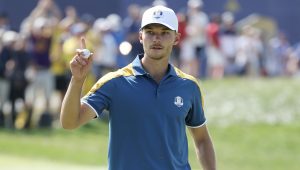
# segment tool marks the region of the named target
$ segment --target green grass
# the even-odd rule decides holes
[[[271,125],[261,124],[249,125],[232,125],[222,128],[214,126],[210,127],[215,147],[219,169],[226,170],[239,170],[237,169],[250,170],[256,169],[263,170],[281,170],[285,169],[294,170],[298,169],[300,157],[300,149],[299,145],[300,137],[299,135],[300,125],[296,124],[284,125]]]
[[[218,169],[227,170],[251,170],[255,169],[266,170],[280,170],[284,169],[295,170],[299,168],[300,152],[300,137],[299,133],[300,129],[300,113],[299,108],[300,102],[299,98],[300,84],[300,80],[284,79],[227,79],[220,81],[206,81],[202,82],[205,101],[205,110],[208,121],[209,130],[212,137],[216,152]],[[34,161],[41,160],[48,160],[54,162],[92,166],[107,165],[108,126],[105,122],[93,121],[91,123],[75,131],[69,131],[60,129],[50,130],[12,131],[0,129],[0,158],[6,156],[20,158],[25,157]],[[200,166],[196,158],[191,140],[189,140],[190,160],[193,169],[200,169]]]
[[[106,159],[108,135],[108,128],[103,122],[101,123],[95,121],[87,126],[74,131],[62,130],[63,129],[53,130],[46,130],[20,131],[2,131],[0,134],[0,154],[18,155],[19,156],[53,160],[62,162],[66,162],[78,164],[97,165],[102,164],[106,164]]]
[[[244,78],[242,79],[228,79],[216,81],[211,81],[203,82],[203,90],[205,101],[205,105],[206,115],[211,122],[218,125],[222,124],[251,123],[267,123],[271,124],[282,123],[290,123],[291,121],[300,120],[300,106],[299,94],[300,88],[300,79],[287,79],[283,78],[269,79],[248,79]]]

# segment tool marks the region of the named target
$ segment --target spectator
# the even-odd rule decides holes
[[[140,16],[141,18],[141,9],[139,5],[135,4],[131,4],[128,8],[128,15],[124,20],[124,25],[126,40],[127,41],[131,44],[132,48],[132,49],[129,55],[129,62],[131,62],[137,54],[143,53],[143,49],[142,45],[139,40],[139,34],[138,34],[140,26],[141,21]]]
[[[12,29],[10,27],[9,18],[6,12],[1,12],[0,15],[0,30],[2,30],[6,31]]]
[[[188,6],[187,16],[186,37],[184,41],[183,39],[182,46],[181,54],[182,62],[182,70],[196,77],[205,78],[207,74],[207,60],[205,52],[206,38],[206,29],[208,22],[208,18],[205,12],[202,11],[203,4],[202,0],[189,0],[187,4]]]
[[[63,45],[67,39],[68,39],[72,36],[70,32],[71,27],[79,20],[77,16],[77,12],[74,6],[67,6],[65,10],[65,17],[60,21],[58,26],[54,29],[53,35],[50,54],[51,60],[51,72],[53,73],[55,81],[55,88],[56,92],[55,95],[57,100],[53,100],[56,102],[52,102],[54,107],[53,106],[54,113],[59,113],[61,101],[63,98],[65,94],[68,85],[69,79],[68,68],[67,64],[64,59],[63,54]],[[58,114],[54,114],[54,119],[57,120],[58,118]]]
[[[275,37],[271,39],[269,43],[270,53],[269,57],[267,58],[268,74],[271,76],[282,76],[286,74],[286,64],[289,52],[289,50],[291,47],[290,43],[287,38],[285,34],[281,32]]]
[[[173,65],[177,67],[181,67],[182,64],[181,59],[181,53],[183,46],[182,48],[182,44],[185,40],[187,34],[186,32],[187,22],[187,18],[186,14],[182,11],[180,11],[176,13],[178,20],[178,31],[181,35],[181,37],[177,45],[174,46],[173,49],[171,57],[171,61]]]
[[[211,78],[216,79],[218,79],[223,78],[224,72],[224,57],[221,51],[220,38],[220,27],[221,19],[219,15],[217,14],[212,14],[210,23],[208,24],[207,29],[207,53],[209,74]]]
[[[117,61],[116,66],[119,68],[126,66],[128,64],[128,60],[126,58],[125,54],[122,54],[119,48],[120,48],[121,43],[124,42],[125,38],[125,33],[123,28],[122,21],[121,17],[118,15],[113,13],[107,16],[107,19],[110,24],[110,32],[113,37],[118,49],[117,52]]]
[[[52,73],[50,69],[51,65],[50,56],[50,52],[52,41],[52,35],[53,27],[48,23],[46,18],[37,18],[34,23],[28,40],[29,48],[28,46],[29,53],[32,58],[32,69],[34,74],[31,85],[32,93],[32,105],[34,106],[38,100],[39,91],[42,90],[43,94],[46,104],[44,111],[39,111],[33,110],[33,117],[32,127],[36,126],[40,118],[40,112],[45,113],[50,113],[50,101],[54,88],[54,78]]]
[[[117,44],[112,34],[111,33],[111,24],[108,19],[100,18],[95,22],[94,26],[94,30],[100,35],[101,39],[99,44],[95,49],[93,67],[93,73],[96,77],[97,80],[105,74],[115,69],[116,68],[117,60],[117,54],[118,50]]]
[[[235,75],[236,73],[235,66],[236,48],[237,32],[234,21],[234,17],[232,13],[228,12],[226,12],[222,14],[222,22],[220,36],[220,42],[222,54],[224,55],[225,64],[224,73],[226,75]]]
[[[21,129],[19,128],[29,127],[30,113],[27,107],[28,105],[25,100],[25,91],[27,87],[28,83],[28,81],[26,77],[26,71],[28,67],[31,62],[31,59],[29,55],[26,50],[25,38],[18,35],[17,39],[14,43],[12,47],[11,55],[10,59],[7,64],[7,78],[9,79],[10,85],[9,97],[12,108],[11,112],[12,116],[12,120],[14,123],[16,128]],[[17,117],[18,118],[18,122],[20,123],[17,123]],[[22,106],[20,107],[21,102]]]
[[[13,121],[10,113],[12,109],[4,109],[4,106],[7,105],[7,101],[9,96],[10,87],[9,84],[9,80],[7,76],[7,71],[9,64],[9,59],[10,61],[12,55],[13,45],[17,38],[17,33],[13,31],[4,31],[3,35],[0,40],[1,40],[2,48],[0,52],[0,125],[4,125],[7,127],[12,128],[13,124]],[[4,114],[8,116],[10,116],[10,118],[6,119],[7,117],[5,118]]]

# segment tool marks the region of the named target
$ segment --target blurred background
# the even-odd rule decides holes
[[[298,8],[300,4],[299,0],[255,1],[227,0],[177,0],[176,3],[170,0],[145,1],[141,0],[112,0],[105,2],[94,0],[85,1],[49,0],[27,0],[23,2],[15,0],[0,0],[0,164],[5,170],[24,169],[82,169],[91,170],[101,168],[105,169],[107,165],[108,125],[107,117],[96,120],[74,131],[62,130],[59,121],[60,105],[70,79],[69,63],[79,45],[79,40],[83,35],[86,39],[87,48],[94,52],[94,61],[92,69],[84,85],[83,96],[99,78],[108,72],[125,66],[133,60],[137,54],[144,53],[138,37],[142,12],[148,7],[159,4],[171,7],[177,13],[181,38],[180,43],[174,48],[170,61],[173,65],[198,78],[201,84],[205,102],[206,115],[216,150],[219,170],[250,169],[296,169],[300,155],[299,138],[300,123],[299,95],[300,87],[300,12]],[[190,158],[193,169],[201,169],[190,142]]]

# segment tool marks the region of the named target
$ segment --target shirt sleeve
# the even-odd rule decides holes
[[[93,87],[81,100],[81,102],[86,104],[94,110],[97,116],[97,117],[101,117],[103,113],[104,108],[105,109],[109,110],[111,102],[113,91],[113,83],[110,81],[109,81],[99,86],[98,84],[99,82],[96,83]]]
[[[205,124],[206,120],[204,113],[203,104],[203,100],[199,85],[195,84],[194,89],[192,101],[192,106],[187,115],[185,121],[187,126],[194,128],[199,127]]]

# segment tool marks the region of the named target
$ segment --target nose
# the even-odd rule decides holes
[[[161,40],[161,35],[157,33],[153,36],[153,41],[156,42],[160,42]]]

